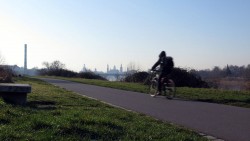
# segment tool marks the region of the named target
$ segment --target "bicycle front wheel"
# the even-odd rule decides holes
[[[152,80],[150,86],[149,90],[149,94],[153,97],[155,97],[157,92],[157,81],[156,80]]]

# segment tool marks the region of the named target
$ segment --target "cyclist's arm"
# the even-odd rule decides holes
[[[155,70],[155,69],[159,64],[160,66],[160,59],[152,66],[151,70]]]

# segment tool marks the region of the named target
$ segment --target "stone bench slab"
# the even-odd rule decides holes
[[[22,84],[6,83],[0,83],[0,96],[4,98],[3,99],[7,102],[10,102],[16,104],[24,105],[26,103],[27,99],[27,93],[31,93],[31,86],[28,84]]]
[[[31,86],[28,84],[20,84],[4,83],[0,83],[0,92],[15,92],[20,93],[24,92],[29,93],[31,92]]]

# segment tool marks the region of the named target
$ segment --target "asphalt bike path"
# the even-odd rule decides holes
[[[154,98],[147,94],[140,93],[121,90],[97,86],[84,84],[62,80],[45,78],[40,78],[43,80],[54,85],[58,86],[77,93],[81,95],[96,99],[103,102],[119,107],[147,115],[163,121],[165,121],[188,128],[197,132],[202,133],[227,141],[250,141],[250,109],[225,105],[202,102],[190,101],[178,99],[169,100],[162,96]]]

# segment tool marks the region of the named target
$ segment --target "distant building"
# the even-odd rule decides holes
[[[123,73],[123,68],[121,63],[120,72],[121,73]]]
[[[85,63],[84,66],[82,70],[79,72],[90,72],[91,70],[86,68]]]
[[[107,74],[109,71],[109,65],[107,63]]]
[[[111,68],[110,70],[109,65],[107,65],[107,74],[123,74],[124,72],[123,73],[123,68],[121,64],[120,70],[117,69],[115,65],[114,66],[112,70]]]

